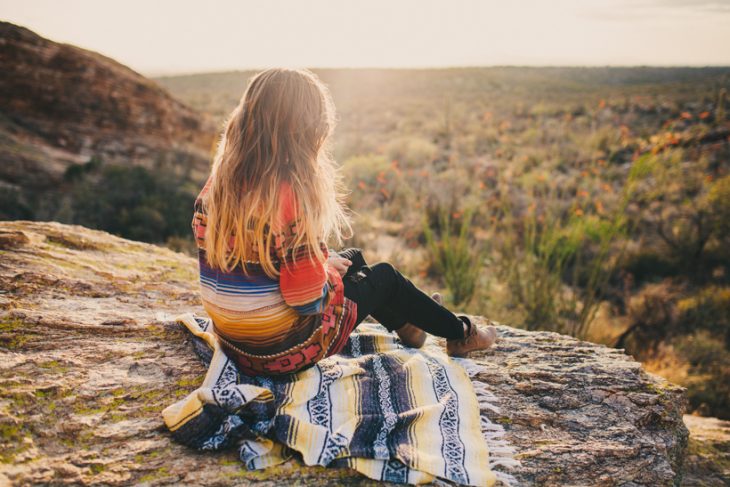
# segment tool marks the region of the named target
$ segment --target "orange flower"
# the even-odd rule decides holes
[[[602,109],[606,107],[606,101],[603,99],[602,98],[599,102],[598,107],[600,109]]]
[[[699,114],[699,118],[703,120],[709,117],[710,116],[710,112],[709,111],[705,111]]]
[[[707,182],[712,182],[714,178],[713,179],[713,175],[709,174],[705,176],[705,178]]]
[[[691,119],[692,117],[691,113],[687,112],[682,112],[681,114],[681,118],[684,119]]]
[[[582,216],[584,214],[582,209],[580,208],[576,208],[574,212],[576,216]]]
[[[604,208],[602,203],[599,199],[594,202],[597,212],[600,214],[604,213]]]
[[[386,183],[386,180],[384,171],[380,171],[376,178],[379,183],[384,184]]]
[[[597,162],[598,165],[601,166],[605,166],[606,164],[606,160],[604,159],[599,159]]]
[[[483,181],[479,181],[479,188],[481,189],[485,189],[486,187],[485,183]]]
[[[452,213],[452,218],[457,219],[461,217],[462,213],[459,211]]]
[[[582,172],[581,170],[581,177],[585,178],[589,175],[587,171],[583,170]]]
[[[382,193],[385,198],[389,198],[389,193],[385,188],[380,188],[381,195]]]
[[[579,192],[578,190],[578,196],[581,197],[588,197],[589,195],[589,193],[588,192],[584,190],[580,190]]]
[[[367,188],[367,186],[365,182],[361,180],[361,181],[358,182],[358,187],[363,190]]]

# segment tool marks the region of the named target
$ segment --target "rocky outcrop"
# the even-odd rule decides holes
[[[162,319],[162,315],[187,311],[202,312],[197,298],[195,260],[163,248],[129,241],[78,226],[22,222],[0,222],[0,443],[0,478],[18,486],[35,483],[176,484],[222,485],[256,483],[275,485],[289,481],[328,485],[372,483],[350,471],[304,467],[295,460],[267,472],[246,472],[232,450],[222,453],[196,453],[172,441],[162,423],[161,410],[197,386],[205,373],[183,329]],[[507,440],[515,447],[522,465],[511,472],[525,485],[676,485],[679,481],[688,433],[681,418],[685,402],[682,389],[644,372],[639,364],[620,351],[553,333],[525,331],[500,325],[501,342],[491,351],[474,358],[487,369],[476,377],[501,399],[501,413],[485,411],[491,420],[505,425]]]
[[[87,163],[93,157],[110,164],[133,164],[149,167],[166,163],[191,174],[192,179],[202,180],[208,168],[209,156],[215,135],[215,124],[208,118],[194,111],[175,99],[157,84],[123,65],[103,55],[67,44],[57,43],[39,36],[28,29],[6,22],[0,22],[0,119],[0,189],[3,185],[20,188],[43,188],[56,183],[70,165]]]

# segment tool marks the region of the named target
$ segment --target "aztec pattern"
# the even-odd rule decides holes
[[[221,348],[217,335],[211,332],[211,320],[188,313],[174,318],[192,334],[195,351],[209,368],[201,387],[162,412],[165,423],[176,441],[200,450],[215,450],[236,447],[247,469],[260,469],[281,463],[298,453],[305,464],[335,467],[348,466],[376,480],[416,484],[431,482],[438,478],[466,485],[489,486],[504,478],[490,469],[490,456],[486,438],[481,432],[480,403],[465,368],[439,350],[405,348],[379,324],[363,323],[352,333],[340,353],[323,359],[312,367],[291,375],[250,377],[241,373]]]
[[[292,244],[297,235],[297,205],[289,183],[282,183],[281,228],[273,228],[274,244],[266,251],[281,274],[277,280],[268,276],[259,261],[246,261],[246,273],[240,264],[228,273],[211,267],[206,260],[205,245],[206,216],[201,198],[210,185],[210,178],[195,201],[194,216],[191,224],[197,242],[200,277],[200,294],[204,308],[213,321],[215,329],[228,353],[236,359],[241,371],[249,375],[264,374],[286,374],[309,367],[322,358],[338,352],[342,348],[355,325],[357,310],[357,303],[345,297],[342,279],[336,270],[325,263],[319,263],[306,256],[307,249],[304,245],[294,248]],[[330,253],[325,243],[319,242],[325,257]],[[255,245],[251,255],[261,255]]]

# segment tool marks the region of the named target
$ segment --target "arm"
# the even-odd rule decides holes
[[[192,231],[198,248],[200,249],[205,247],[205,240],[204,242],[207,220],[207,216],[203,207],[203,197],[210,186],[212,176],[209,176],[204,186],[199,193],[194,202],[194,207],[193,218],[191,222]]]
[[[193,217],[191,224],[194,238],[198,249],[205,247],[205,240],[204,242],[206,226],[206,216],[203,211],[200,196],[195,200]]]
[[[296,206],[294,202],[293,195],[287,185],[283,198],[281,224],[274,226],[274,237],[276,254],[280,262],[280,289],[285,302],[301,315],[321,314],[329,303],[331,286],[328,281],[329,270],[326,261],[330,253],[324,241],[319,243],[324,255],[325,261],[318,261],[313,257],[309,258],[307,246],[301,245],[292,249],[292,244],[297,235],[297,229]]]
[[[286,303],[302,315],[322,313],[328,303],[330,287],[328,281],[328,272],[326,263],[317,261],[308,257],[306,247],[300,246],[284,253],[280,249],[276,251],[280,257],[280,290]],[[327,247],[322,247],[323,253],[327,256]]]

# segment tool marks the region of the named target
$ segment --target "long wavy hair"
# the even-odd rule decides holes
[[[325,260],[321,242],[331,241],[339,246],[352,235],[349,211],[344,202],[347,193],[328,144],[336,123],[336,111],[328,88],[315,74],[306,69],[272,68],[260,72],[251,78],[238,105],[230,114],[221,134],[206,191],[201,198],[206,217],[205,248],[208,264],[227,272],[239,264],[246,272],[246,262],[259,262],[267,275],[278,278],[280,272],[275,265],[268,250],[274,242],[273,229],[278,228],[282,196],[280,190],[282,182],[288,182],[295,198],[297,234],[289,249],[305,245],[309,259]]]

